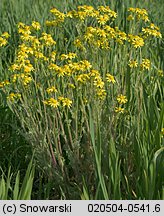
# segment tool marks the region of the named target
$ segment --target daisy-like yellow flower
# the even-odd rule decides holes
[[[135,35],[129,34],[128,37],[129,35],[129,40],[128,41],[135,47],[133,48],[138,48],[144,46],[144,42],[143,38],[138,36],[139,35]]]
[[[80,61],[81,70],[84,71],[84,70],[88,70],[92,68],[92,66],[90,62],[86,60],[82,60],[84,61]]]
[[[7,45],[7,43],[8,43],[6,39],[2,37],[0,37],[0,47]]]
[[[100,76],[96,76],[94,80],[94,86],[96,86],[98,88],[102,89],[104,87],[104,83],[101,78]]]
[[[125,111],[125,109],[121,107],[115,107],[115,112],[118,113],[124,113]]]
[[[158,38],[162,38],[162,35],[158,30],[150,28],[142,28],[142,33],[143,31],[144,36],[148,37],[149,36],[153,36]]]
[[[48,99],[42,102],[45,104],[50,106],[54,108],[57,108],[59,106],[59,102],[55,99],[53,98],[49,98],[51,99]]]
[[[97,22],[102,25],[105,25],[108,20],[109,20],[109,16],[106,14],[102,15],[101,15],[97,17]]]
[[[140,66],[143,71],[145,69],[150,70],[151,63],[149,59],[142,59],[142,64],[141,62]]]
[[[127,99],[126,96],[123,95],[121,94],[117,96],[117,100],[119,104],[123,104],[127,103]]]
[[[108,73],[107,72],[106,77],[107,82],[115,84],[114,83],[116,82],[114,76]]]
[[[128,64],[130,68],[135,68],[139,65],[138,64],[137,60],[129,60],[129,64]]]
[[[72,100],[68,99],[69,98],[59,97],[58,100],[62,102],[62,106],[65,107],[66,107],[70,108],[72,104]]]

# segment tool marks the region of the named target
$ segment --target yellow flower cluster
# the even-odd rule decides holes
[[[15,83],[16,81],[20,81],[24,86],[27,86],[32,80],[32,78],[30,74],[19,73],[21,74],[16,74],[12,75],[12,82]]]
[[[0,82],[0,88],[6,87],[5,86],[10,84],[11,83],[7,80]]]
[[[58,108],[56,107],[60,106],[60,102],[62,105],[62,107],[66,107],[70,108],[72,104],[72,100],[69,99],[64,97],[58,97],[58,100],[53,98],[49,98],[49,99],[43,101],[43,103],[50,106],[54,108]]]
[[[146,70],[144,69],[149,70],[150,70],[151,63],[149,59],[144,59],[143,57],[142,62],[140,65],[140,67],[142,70]],[[138,61],[133,59],[131,59],[130,61],[129,59],[129,64],[128,64],[130,68],[134,68],[138,67]]]
[[[44,32],[43,34],[42,32],[42,37],[40,37],[40,40],[43,41],[43,45],[48,46],[52,46],[56,44],[56,43],[53,39],[51,35],[52,34],[48,34]]]
[[[121,94],[117,96],[117,101],[119,105],[120,106],[115,107],[115,112],[118,113],[124,113],[125,111],[125,109],[121,106],[127,103],[127,101],[128,101],[126,96]]]
[[[48,68],[54,72],[54,73],[60,77],[66,76],[70,76],[74,75],[78,72],[84,72],[91,69],[92,67],[92,66],[89,61],[85,60],[77,62],[74,62],[70,61],[66,64],[60,66],[54,63],[50,63],[48,66]],[[62,60],[63,59],[63,55],[64,55],[64,59],[65,58],[65,54],[64,54],[61,55],[60,60],[62,56]]]
[[[5,33],[1,34],[0,39],[0,47],[6,46],[8,42],[7,39],[11,36],[7,33],[9,32],[3,32]]]
[[[55,8],[50,9],[54,19],[51,21],[47,21],[47,25],[57,25],[64,22],[67,19],[75,20],[77,23],[82,21],[82,25],[78,26],[77,36],[74,41],[74,45],[78,48],[73,47],[72,51],[66,50],[65,54],[58,51],[58,43],[56,46],[55,34],[50,34],[46,32],[42,32],[40,23],[34,20],[30,25],[26,25],[22,22],[18,23],[18,30],[20,41],[14,60],[10,68],[11,75],[9,79],[11,81],[4,81],[0,83],[0,87],[3,88],[10,86],[12,88],[8,92],[10,101],[16,99],[18,95],[10,92],[21,92],[22,88],[22,85],[29,88],[34,86],[43,92],[44,104],[55,108],[58,107],[66,107],[70,108],[73,104],[75,93],[80,91],[87,102],[93,94],[95,99],[103,100],[106,98],[108,86],[116,83],[116,79],[112,74],[108,73],[102,77],[100,70],[95,70],[92,64],[87,59],[81,58],[79,51],[84,50],[87,54],[87,49],[91,48],[110,49],[110,51],[115,44],[131,47],[129,43],[135,48],[141,48],[145,45],[144,36],[153,36],[160,37],[159,28],[152,23],[147,28],[143,28],[141,33],[135,35],[126,33],[122,31],[117,27],[113,27],[112,21],[117,17],[117,13],[113,11],[107,6],[100,6],[96,9],[91,6],[84,5],[77,8],[77,10],[73,10],[66,13],[62,13]],[[135,14],[138,18],[148,22],[147,13],[144,9],[134,9],[130,8],[129,11],[133,17]],[[123,105],[128,102],[126,96],[121,94],[117,96],[118,107],[114,110],[119,113],[123,113],[124,111]],[[143,70],[149,70],[151,65],[150,61],[151,60],[144,58],[139,66]],[[9,34],[6,32],[0,36],[0,46],[6,45]],[[134,68],[138,67],[138,60],[130,59],[128,64],[130,68]],[[94,22],[86,22],[88,25],[84,25],[83,21],[88,18]],[[95,23],[93,25],[88,23]]]
[[[10,93],[8,97],[7,95],[7,100],[9,100],[13,102],[17,99],[21,98],[21,94],[17,93]]]
[[[118,29],[118,27],[113,28],[111,25],[108,25],[109,21],[116,19],[117,13],[109,8],[108,6],[99,6],[96,10],[93,6],[84,5],[82,6],[78,6],[76,10],[68,11],[66,14],[62,13],[55,8],[51,9],[50,12],[57,18],[52,21],[46,21],[47,25],[57,25],[64,22],[67,18],[73,20],[82,22],[88,19],[95,19],[99,27],[95,26],[88,26],[85,30],[84,34],[79,36],[75,39],[74,43],[76,47],[82,50],[86,50],[85,46],[88,47],[88,43],[93,47],[104,49],[109,49],[112,39],[119,44],[123,45],[125,41],[130,42],[133,46],[135,48],[143,47],[145,43],[144,44],[144,39],[148,36],[162,37],[159,31],[158,27],[151,23],[147,28],[142,28],[142,32],[138,35],[128,34]],[[128,18],[130,20],[137,18],[137,20],[142,20],[149,23],[148,13],[145,9],[135,8],[129,8],[128,10],[130,14]]]
[[[35,21],[33,21],[31,25],[31,26],[34,30],[38,30],[37,31],[41,29],[40,23]]]
[[[53,16],[56,18],[50,21],[48,19],[46,22],[47,27],[48,26],[56,26],[64,22],[65,18],[65,14],[61,12],[55,8],[53,8],[49,11],[53,14]]]
[[[134,20],[135,16],[137,19],[138,20],[143,20],[144,22],[148,22],[149,21],[148,14],[146,10],[147,9],[134,8],[130,8],[127,10],[131,13],[130,14],[127,19],[130,21],[130,20]]]
[[[77,57],[76,53],[69,53],[67,54],[62,54],[61,56],[61,60],[71,60]]]
[[[95,47],[103,49],[109,49],[110,47],[110,43],[112,43],[112,39],[118,43],[121,44],[125,44],[123,43],[127,40],[127,36],[126,33],[119,30],[118,27],[112,28],[112,27],[108,25],[104,25],[101,27],[93,27],[91,26],[87,27],[87,28],[83,36],[80,37],[82,38],[77,38],[74,43],[77,47],[84,49],[84,47],[86,43],[93,47]]]
[[[135,35],[129,34],[128,37],[128,41],[135,47],[133,48],[138,48],[144,46],[144,42],[143,38],[137,35]]]
[[[151,22],[150,26],[146,27],[147,28],[142,28],[143,37],[144,36],[146,37],[153,36],[158,38],[162,38],[162,34],[160,33],[159,28],[152,23]]]
[[[98,10],[95,9],[91,6],[83,5],[85,6],[78,6],[77,10],[69,11],[66,15],[66,17],[73,19],[74,18],[78,19],[82,21],[89,17],[95,18],[100,25],[104,25],[111,19],[115,19],[117,17],[117,13],[109,8],[108,6],[100,6],[99,5]]]

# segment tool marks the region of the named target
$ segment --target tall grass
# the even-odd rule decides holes
[[[3,200],[10,200],[8,199],[15,200],[27,200],[31,199],[32,187],[33,187],[34,171],[35,169],[33,165],[32,161],[31,161],[28,166],[26,172],[25,170],[25,175],[23,181],[21,181],[20,179],[20,171],[17,172],[16,176],[13,177],[13,173],[11,173],[11,167],[9,167],[8,172],[6,177],[4,173],[2,169],[1,173],[2,171],[2,176],[0,180],[0,199]],[[20,180],[21,182],[21,186],[20,184]]]

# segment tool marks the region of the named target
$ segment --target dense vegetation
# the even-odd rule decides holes
[[[11,0],[7,1],[1,0],[0,5],[0,142],[0,199],[164,199],[164,75],[163,71],[164,61],[164,42],[162,36],[164,32],[164,4],[162,0],[157,1],[153,0],[142,1],[120,0],[116,1],[66,0],[61,1],[53,0]]]

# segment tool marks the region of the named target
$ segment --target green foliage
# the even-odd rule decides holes
[[[0,199],[3,200],[30,200],[31,198],[33,184],[35,167],[34,166],[32,161],[31,161],[28,166],[27,169],[24,174],[25,174],[23,181],[20,181],[20,171],[19,171],[15,174],[11,173],[11,167],[9,167],[7,176],[6,177],[2,170],[2,173],[0,181]],[[15,175],[17,176],[14,176]]]

